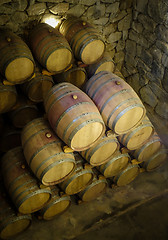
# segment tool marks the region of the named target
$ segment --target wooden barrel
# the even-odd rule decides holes
[[[101,71],[106,71],[113,72],[114,70],[114,63],[109,53],[107,52],[105,52],[101,59],[99,59],[96,63],[88,65],[86,68],[87,73],[89,78],[90,78],[95,74],[96,74]]]
[[[10,125],[5,125],[3,130],[1,134],[0,143],[0,151],[5,152],[9,151],[11,149],[21,145],[21,134],[20,130],[19,130],[14,127]]]
[[[168,150],[164,149],[161,149],[159,150],[146,161],[142,163],[143,168],[145,168],[145,170],[149,172],[150,171],[152,171],[161,166],[162,166],[165,161],[168,160]]]
[[[21,87],[23,91],[31,101],[38,103],[38,102],[42,102],[46,94],[49,90],[54,84],[54,82],[52,78],[52,76],[43,75],[38,67],[36,67],[35,70],[35,76],[29,81],[21,85]]]
[[[98,169],[106,178],[115,176],[120,172],[127,166],[130,159],[130,157],[128,153],[121,154],[118,150],[117,152],[113,154],[113,157],[112,155],[110,159],[107,163],[100,165],[102,166],[97,167]]]
[[[94,169],[92,170],[94,173],[93,180],[91,184],[87,186],[84,190],[78,193],[78,195],[82,201],[86,202],[91,201],[95,199],[105,192],[107,186],[107,182],[105,178],[101,175]]]
[[[18,84],[22,83],[26,81],[33,75],[34,71],[34,60],[32,54],[30,50],[24,41],[18,36],[12,32],[7,30],[2,30],[1,28],[0,33],[0,50],[1,54],[0,63],[0,69],[1,73],[7,80],[13,84]]]
[[[63,71],[71,64],[72,58],[72,52],[70,47],[66,39],[59,32],[59,31],[45,23],[40,23],[30,32],[29,36],[29,40],[32,51],[34,54],[39,63],[44,67],[50,72],[57,73]]]
[[[162,142],[160,138],[159,137],[156,132],[144,143],[144,145],[132,152],[132,154],[137,160],[141,162],[146,161],[152,157],[162,146]]]
[[[97,106],[101,114],[106,125],[111,129],[117,134],[124,134],[137,126],[141,122],[144,117],[146,112],[145,108],[137,94],[135,92],[125,81],[114,74],[106,71],[102,71],[90,78],[86,85],[86,92],[95,103]]]
[[[40,114],[36,105],[31,101],[27,98],[21,95],[20,95],[16,104],[13,108],[13,110],[8,113],[8,116],[12,123],[16,128],[22,128],[29,122],[38,117],[39,117],[39,113]]]
[[[106,136],[106,134],[105,134],[91,147],[84,151],[81,151],[80,153],[85,160],[89,162],[92,166],[98,166],[105,163],[106,162],[111,158],[114,153],[119,147],[120,144],[119,143],[116,137],[113,135]]]
[[[118,136],[119,141],[130,150],[134,150],[142,146],[146,141],[148,139],[152,136],[154,132],[154,128],[150,120],[149,120],[147,116],[142,120],[141,124],[136,127],[136,128],[129,132],[125,134]]]
[[[64,20],[59,29],[61,33],[65,36],[69,43],[73,51],[75,57],[79,60],[86,64],[91,64],[95,62],[100,58],[101,58],[103,54],[105,49],[105,45],[100,34],[99,33],[96,28],[95,28],[87,22],[84,21],[78,18],[73,17],[69,17],[65,20]]]
[[[69,83],[61,83],[54,86],[47,94],[44,102],[45,108],[50,124],[56,133],[68,146],[77,151],[81,151],[86,149],[90,147],[103,135],[105,130],[105,126],[101,116],[97,108],[91,99],[83,92],[75,86]]]
[[[11,205],[9,201],[7,201],[6,196],[2,195],[0,195],[0,236],[1,239],[7,239],[12,238],[18,234],[25,230],[30,226],[32,218],[31,219],[31,215],[24,215],[17,213],[16,212],[14,208]]]
[[[4,85],[0,82],[0,113],[4,113],[10,111],[16,103],[17,99],[17,95],[16,88],[14,86]]]
[[[123,79],[124,79],[124,77],[122,73],[121,74],[121,70],[120,72],[118,68],[115,68],[114,72],[113,73],[119,77]]]
[[[84,165],[84,160],[78,153],[74,153],[76,162],[76,168],[73,174],[64,181],[58,185],[60,186],[60,187],[66,194],[71,195],[75,194],[81,191],[86,188],[86,186],[90,184],[92,182],[93,176],[93,171],[89,168],[85,168]]]
[[[63,145],[62,141],[56,136],[50,127],[48,123],[43,118],[39,118],[34,120],[29,123],[23,128],[21,136],[23,149],[24,149],[24,154],[28,164],[33,172],[40,181],[45,185],[54,185],[64,180],[70,174],[74,171],[75,165],[75,160],[73,154],[69,153],[64,153],[62,149]]]
[[[71,201],[70,197],[64,194],[65,195],[61,195],[60,191],[57,186],[50,186],[51,190],[52,196],[50,200],[45,206],[45,207],[41,209],[38,213],[38,217],[39,219],[50,220],[57,215],[59,215],[64,212],[68,209],[71,203]]]
[[[66,71],[60,74],[58,74],[54,76],[54,80],[58,83],[63,82],[67,82],[71,83],[81,89],[81,87],[82,89],[85,83],[86,83],[87,77],[86,71],[85,69],[81,67],[73,66],[73,67]]]
[[[35,177],[31,174],[30,170],[27,165],[24,157],[23,152],[21,147],[17,147],[9,151],[3,156],[2,161],[2,165],[3,177],[6,188],[12,200],[19,212],[26,214],[31,213],[37,211],[43,207],[47,202],[50,199],[51,193],[47,188],[41,189],[40,188]]]
[[[140,171],[138,170],[140,170],[139,165],[135,164],[133,164],[129,163],[128,166],[117,175],[113,178],[113,182],[118,186],[123,186],[130,183],[131,182],[137,177]]]

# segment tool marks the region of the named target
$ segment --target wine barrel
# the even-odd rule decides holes
[[[46,94],[49,90],[54,84],[54,82],[52,78],[52,76],[43,75],[40,71],[40,70],[36,65],[35,70],[35,76],[29,81],[21,85],[21,87],[23,91],[31,101],[36,102],[34,103],[42,102]]]
[[[81,151],[80,153],[85,160],[89,162],[92,166],[98,166],[105,163],[106,162],[111,158],[114,153],[119,147],[120,144],[119,143],[116,137],[113,135],[106,136],[106,134],[105,134],[91,147],[84,151]]]
[[[23,152],[21,147],[17,147],[17,148],[12,149],[5,154],[2,159],[2,169],[4,182],[7,190],[12,200],[19,212],[26,214],[31,213],[37,211],[43,207],[47,202],[50,199],[51,193],[47,188],[41,189],[38,185],[36,178],[32,175],[27,165],[24,157]]]
[[[107,186],[107,182],[105,178],[101,175],[94,169],[93,170],[94,174],[92,183],[89,185],[82,191],[77,194],[82,201],[86,202],[91,201],[95,199],[105,192]]]
[[[47,121],[42,118],[37,118],[27,124],[23,129],[21,135],[22,143],[24,154],[28,164],[33,172],[40,181],[45,185],[54,185],[64,180],[70,174],[74,171],[75,165],[75,160],[73,154],[69,153],[64,153],[62,149],[63,145],[62,141],[56,136],[50,127]]]
[[[127,166],[130,159],[130,157],[128,153],[122,154],[118,151],[117,152],[113,154],[113,157],[112,155],[110,159],[107,163],[100,165],[102,166],[97,167],[98,169],[106,178],[115,176],[121,172],[121,170],[125,168]]]
[[[124,134],[137,126],[141,122],[145,115],[146,111],[144,106],[138,96],[132,88],[125,81],[114,74],[106,71],[103,71],[96,74],[87,81],[86,86],[86,92],[95,103],[97,106],[101,114],[106,125],[111,129],[117,134]]]
[[[138,170],[140,170],[139,165],[135,164],[133,164],[129,163],[128,166],[117,175],[113,178],[113,182],[118,186],[123,186],[130,183],[131,182],[137,177],[140,171]]]
[[[1,54],[0,63],[0,69],[1,73],[7,80],[13,84],[20,84],[26,81],[33,75],[34,71],[34,60],[32,54],[30,50],[24,41],[18,36],[12,32],[8,30],[2,30],[1,28],[0,33],[0,50]]]
[[[134,150],[142,146],[146,141],[148,139],[152,136],[154,132],[154,128],[150,120],[149,120],[147,116],[142,120],[141,124],[136,127],[136,128],[129,132],[125,134],[118,136],[119,141],[130,150]]]
[[[0,84],[0,113],[4,113],[10,111],[16,103],[17,99],[17,95],[16,88],[14,86],[4,85],[1,83]]]
[[[105,52],[101,59],[99,59],[96,63],[88,65],[86,68],[87,73],[89,78],[90,78],[95,74],[96,74],[101,71],[106,71],[113,72],[114,70],[114,63],[109,53],[107,52]]]
[[[17,102],[15,106],[14,106],[12,111],[8,112],[8,116],[12,123],[16,128],[22,128],[29,122],[38,117],[39,117],[39,113],[40,114],[36,105],[31,101],[27,98],[21,95],[20,94]]]
[[[162,142],[160,138],[159,137],[156,132],[144,143],[144,145],[132,152],[132,154],[137,160],[141,162],[146,161],[148,161],[162,146]]]
[[[120,70],[116,67],[113,73],[124,80],[124,77],[122,73],[120,72],[122,71],[118,71]]]
[[[147,160],[146,161],[142,163],[142,167],[146,169],[145,170],[149,172],[154,170],[159,167],[162,166],[165,161],[168,160],[168,150],[164,149],[161,149],[159,150]]]
[[[19,130],[14,127],[10,125],[5,124],[4,128],[1,134],[0,143],[0,151],[5,152],[9,151],[11,149],[21,145],[21,134],[20,130]]]
[[[59,31],[45,23],[41,23],[37,25],[36,25],[29,35],[29,40],[32,51],[34,54],[39,63],[49,71],[49,72],[58,73],[65,70],[71,63],[72,59],[72,52],[70,47],[67,41],[62,35]]]
[[[60,195],[60,191],[57,186],[50,186],[51,190],[52,196],[50,200],[37,214],[39,219],[50,220],[55,217],[55,216],[60,214],[66,211],[69,207],[71,203],[71,201],[70,197],[64,194],[65,195]]]
[[[68,18],[64,20],[60,26],[59,30],[65,37],[68,41],[73,51],[75,57],[79,60],[86,64],[91,64],[95,62],[100,58],[101,58],[103,54],[105,49],[105,45],[100,34],[99,33],[96,28],[95,28],[87,22],[84,21],[78,18],[72,17],[68,17]]]
[[[6,196],[0,195],[0,236],[1,239],[8,239],[14,237],[18,234],[25,230],[30,226],[32,218],[31,219],[31,215],[24,215],[17,213],[16,213],[15,209],[11,206],[10,202],[6,199]]]
[[[68,146],[77,151],[81,151],[86,149],[90,147],[103,135],[105,130],[105,126],[101,116],[97,108],[91,99],[83,92],[75,86],[69,83],[61,83],[56,85],[50,90],[46,96],[44,103],[45,109],[51,126],[59,137],[65,142]]]
[[[85,170],[84,165],[84,160],[78,153],[74,153],[76,162],[76,168],[72,175],[66,179],[66,180],[59,184],[60,187],[66,194],[71,195],[75,194],[83,190],[88,185],[92,182],[93,176],[93,172],[91,169],[87,168]]]
[[[73,66],[73,67],[66,71],[61,73],[62,74],[58,74],[54,76],[54,80],[58,83],[64,82],[68,82],[71,83],[81,89],[81,87],[82,89],[85,83],[86,83],[87,77],[86,71],[85,69],[81,67]]]

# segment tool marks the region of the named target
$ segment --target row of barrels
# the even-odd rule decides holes
[[[86,164],[84,160],[77,152],[64,154],[60,147],[61,155],[71,156],[71,159],[76,166],[74,171],[64,180],[56,186],[52,186],[48,187],[42,184],[35,178],[27,164],[23,152],[25,145],[23,145],[23,151],[20,146],[9,151],[3,156],[1,168],[5,185],[8,192],[15,206],[20,213],[15,214],[16,210],[11,216],[10,214],[12,212],[10,204],[7,212],[3,208],[0,212],[0,218],[2,219],[1,236],[4,239],[13,235],[26,228],[30,225],[31,217],[28,213],[37,212],[38,219],[51,219],[56,215],[65,211],[70,205],[71,200],[68,195],[77,194],[82,201],[89,201],[94,199],[102,193],[104,192],[108,184],[105,178],[110,178],[111,182],[118,186],[122,186],[132,181],[140,173],[140,168],[137,163],[134,163],[129,154],[124,152],[125,148],[114,147],[114,152],[106,163],[100,165],[95,167]],[[147,170],[152,170],[159,166],[163,161],[163,155],[166,156],[166,152],[162,149],[161,151],[157,151],[161,146],[161,140],[155,133],[145,144],[142,148],[136,150],[133,154],[139,154],[139,156],[146,158],[145,164],[149,167]],[[43,130],[41,126],[42,132],[39,127],[41,122],[44,127],[44,119],[36,119],[29,123],[27,127],[28,135],[27,135],[30,146],[34,146],[34,140],[32,143],[32,138],[37,138],[37,134],[43,136]],[[34,157],[32,161],[36,161],[34,173],[38,172],[39,166],[45,165],[45,161],[52,158],[50,145],[46,144],[45,159],[40,160],[44,153],[42,155],[38,155],[39,151],[35,151]],[[90,151],[93,153],[98,153],[102,149],[105,154],[107,150],[111,150],[113,145],[113,140],[118,146],[117,139],[114,140],[114,136],[107,132],[106,140],[112,138],[112,142],[111,146],[107,144],[95,146],[95,151]],[[60,163],[59,154],[58,152],[58,165],[65,163],[63,168],[67,169],[67,158],[62,158],[62,163]],[[47,171],[49,175],[53,174],[51,169],[52,163],[42,170]],[[39,128],[35,135],[32,129],[32,123]],[[45,134],[46,138],[51,138],[51,132],[47,127],[47,131]],[[44,138],[39,138],[35,140],[39,143],[39,140],[44,143]],[[2,195],[3,202],[5,200],[5,206],[8,204]],[[104,158],[104,156],[98,154],[98,158]],[[58,169],[54,169],[54,172],[58,174]],[[150,154],[153,158],[148,158]],[[62,193],[61,188],[66,194]],[[24,152],[27,157],[27,153],[24,150]],[[39,148],[43,151],[44,148]],[[151,148],[154,151],[151,153]],[[25,132],[23,132],[25,138]],[[10,225],[12,221],[12,227]]]
[[[7,118],[16,119],[12,122],[16,127],[20,128],[18,136],[20,142],[17,147],[10,150],[11,146],[7,149],[1,159],[1,170],[5,187],[15,207],[15,211],[8,221],[6,212],[1,215],[2,223],[1,238],[7,238],[28,227],[31,220],[30,214],[35,212],[41,219],[49,219],[67,209],[70,205],[70,196],[75,194],[83,201],[88,201],[95,198],[104,191],[108,184],[106,178],[110,179],[111,184],[122,186],[129,183],[139,174],[141,167],[149,171],[153,170],[159,166],[166,160],[167,154],[160,139],[156,133],[150,121],[147,117],[145,108],[138,96],[130,86],[122,79],[109,71],[113,71],[114,64],[104,52],[105,46],[97,31],[89,24],[79,19],[71,18],[64,20],[60,28],[61,33],[45,24],[38,24],[29,35],[29,42],[33,53],[38,62],[49,71],[40,72],[35,70],[34,77],[34,61],[31,56],[27,57],[27,53],[31,54],[30,50],[26,50],[25,44],[22,45],[19,55],[13,55],[8,65],[4,56],[0,62],[1,73],[13,84],[19,84],[19,88],[35,103],[43,101],[47,119],[41,118],[34,114],[24,122],[28,115],[28,111],[24,110],[16,122],[18,109],[25,109],[25,104],[16,104],[12,112],[7,113]],[[17,46],[21,44],[20,39],[15,39],[14,35],[5,31],[2,35],[3,43],[1,48],[6,57],[10,55],[10,51],[15,52]],[[74,69],[79,70],[79,65],[69,69],[72,61],[72,50],[75,57],[84,63],[86,68],[82,67],[82,75],[87,72],[89,80],[80,80],[81,74],[77,75],[77,84],[71,84],[74,78]],[[5,86],[5,80],[1,87],[14,89],[14,86]],[[21,216],[21,221],[17,227],[18,216]],[[57,73],[52,79],[52,73]],[[27,220],[24,224],[22,217]],[[54,86],[54,81],[59,83]],[[8,96],[4,102],[7,102]],[[12,106],[8,110],[3,112],[11,110]],[[12,143],[15,144],[15,138]],[[17,124],[20,120],[21,124]]]
[[[88,65],[96,62],[103,56],[105,49],[105,44],[97,30],[90,24],[80,19],[73,17],[68,17],[61,25],[59,30],[56,29],[44,23],[41,23],[35,26],[29,33],[27,43],[20,37],[8,30],[1,30],[0,45],[1,54],[0,71],[5,79],[12,84],[20,84],[26,82],[33,76],[35,68],[35,63],[34,58],[46,69],[50,72],[56,74],[62,72],[72,64],[74,57],[78,60]]]

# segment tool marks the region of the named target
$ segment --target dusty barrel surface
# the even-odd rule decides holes
[[[105,52],[101,59],[96,62],[96,63],[88,65],[86,68],[87,73],[89,78],[101,71],[106,71],[113,72],[114,70],[114,63],[109,53],[107,52]]]
[[[120,144],[119,143],[117,139],[114,135],[106,136],[106,134],[105,134],[91,147],[84,151],[81,151],[80,153],[86,161],[88,161],[91,165],[96,166],[103,164],[109,160],[117,149],[118,149]]]
[[[113,178],[114,183],[118,186],[123,186],[130,183],[131,182],[137,177],[140,171],[139,165],[135,164],[133,164],[129,163],[128,166],[117,175]]]
[[[0,203],[1,201],[0,208],[0,238],[3,239],[8,239],[13,237],[25,230],[30,226],[31,222],[32,219],[30,215],[24,215],[16,213],[15,209],[11,206],[10,202],[7,201],[5,196],[2,196],[2,194],[0,194]]]
[[[59,137],[69,146],[73,149],[77,151],[81,151],[87,149],[92,145],[103,135],[105,130],[105,126],[102,118],[97,108],[93,102],[85,93],[75,86],[69,83],[61,83],[56,85],[50,90],[46,96],[44,103],[46,112],[51,126]]]
[[[34,103],[24,96],[20,95],[18,98],[16,105],[13,108],[8,114],[8,116],[12,123],[16,128],[22,128],[29,122],[38,117],[39,117],[39,112],[37,107]]]
[[[41,23],[34,27],[34,29],[30,32],[29,36],[29,40],[32,51],[34,54],[39,63],[44,67],[50,72],[52,72],[57,73],[62,71],[67,68],[70,64],[72,59],[72,51],[66,39],[65,38],[59,31],[45,23]]]
[[[146,161],[159,150],[162,146],[163,145],[161,140],[157,133],[155,132],[144,144],[144,145],[137,149],[132,153],[135,158],[139,161],[141,162]]]
[[[25,214],[34,212],[42,208],[47,202],[50,198],[51,192],[47,189],[40,189],[40,188],[35,177],[31,174],[30,170],[27,165],[24,157],[23,152],[21,147],[17,147],[9,151],[3,156],[2,161],[2,165],[3,177],[6,188],[12,200],[19,212]]]
[[[55,75],[54,79],[55,79],[57,83],[63,82],[67,82],[71,83],[76,86],[80,88],[82,88],[84,85],[87,79],[86,69],[85,71],[85,69],[81,67],[73,66],[72,68],[60,74]]]
[[[18,95],[17,94],[16,88],[14,86],[10,86],[4,85],[1,83],[0,84],[0,113],[4,113],[10,111],[12,108],[16,103]]]
[[[54,185],[64,180],[70,174],[74,171],[75,165],[75,160],[73,155],[69,153],[64,153],[62,149],[63,145],[62,141],[57,137],[50,127],[47,121],[46,122],[43,118],[39,118],[34,120],[29,123],[23,128],[21,136],[24,153],[26,159],[28,164],[33,172],[41,182],[45,185]]]
[[[22,85],[21,87],[23,91],[31,101],[36,102],[42,102],[46,94],[49,90],[54,84],[54,82],[51,76],[43,75],[37,67],[35,69],[35,76],[29,81],[23,84]]]
[[[154,132],[154,128],[151,122],[148,118],[147,116],[141,121],[143,122],[131,131],[123,135],[118,136],[119,141],[130,150],[134,150],[142,146],[150,137]]]
[[[98,167],[98,169],[104,176],[108,178],[108,177],[112,177],[115,176],[121,172],[123,168],[124,169],[127,166],[130,159],[130,158],[129,154],[125,153],[126,154],[121,154],[118,150],[117,152],[113,154],[108,162]]]
[[[85,189],[77,194],[81,199],[81,200],[85,202],[94,200],[95,199],[105,192],[107,186],[107,182],[105,178],[97,172],[98,171],[93,170],[94,175],[92,183],[88,185]]]
[[[61,195],[60,191],[57,186],[52,186],[50,187],[52,196],[50,200],[45,206],[45,207],[41,209],[38,213],[38,218],[40,219],[49,220],[55,217],[55,216],[64,212],[70,207],[71,201],[70,197],[66,195],[65,194]]]
[[[145,168],[145,170],[149,172],[150,171],[152,171],[161,166],[162,166],[165,161],[168,160],[168,150],[163,148],[159,150],[144,162],[142,164],[143,168]]]
[[[68,41],[71,47],[76,58],[80,60],[84,63],[87,64],[91,64],[97,61],[103,54],[105,49],[105,45],[103,41],[101,36],[95,28],[87,22],[84,21],[78,18],[73,17],[69,17],[65,20],[64,20],[59,29],[60,31],[65,37]]]
[[[138,96],[135,92],[124,80],[112,73],[106,71],[102,71],[95,75],[89,79],[86,85],[86,92],[95,103],[97,106],[101,114],[106,125],[111,129],[117,134],[123,134],[129,131],[135,127],[140,124],[145,115],[146,111],[144,106]]]
[[[89,168],[85,168],[84,165],[84,160],[78,153],[74,153],[76,162],[76,168],[73,174],[64,181],[59,185],[62,190],[63,188],[63,190],[66,194],[71,195],[75,194],[81,191],[88,185],[92,182],[93,176],[93,171]]]
[[[14,84],[18,84],[22,83],[26,81],[33,75],[34,71],[34,60],[31,52],[29,48],[23,40],[18,36],[10,31],[6,30],[1,30],[0,33],[0,50],[1,54],[0,63],[0,70],[2,75],[10,82]]]

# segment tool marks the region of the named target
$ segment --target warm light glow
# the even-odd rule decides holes
[[[50,14],[46,14],[41,21],[41,22],[46,23],[51,26],[55,28],[57,28],[60,23],[61,23],[61,19],[56,17],[55,16]]]

